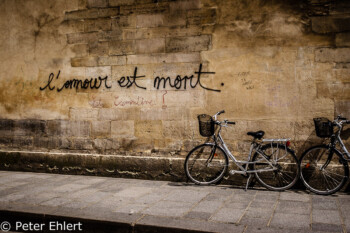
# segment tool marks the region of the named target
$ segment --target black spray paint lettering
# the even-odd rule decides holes
[[[188,87],[188,80],[189,82],[189,88],[196,88],[198,85],[202,88],[210,91],[221,92],[221,90],[213,89],[203,85],[201,81],[204,75],[208,75],[215,74],[215,72],[206,72],[202,71],[202,64],[200,64],[198,71],[194,72],[194,75],[187,76],[181,77],[181,75],[176,75],[176,78],[173,80],[169,77],[166,78],[157,76],[153,81],[154,86],[158,91],[161,87],[161,83],[164,90],[168,84],[172,88],[178,89],[182,89],[182,87],[185,91]],[[83,80],[79,79],[72,79],[68,80],[59,88],[57,88],[52,84],[54,79],[54,73],[50,73],[46,86],[40,88],[41,92],[42,91],[48,88],[51,92],[56,88],[57,92],[60,92],[64,89],[71,89],[75,88],[76,90],[81,89],[99,89],[104,84],[104,88],[112,88],[112,86],[108,84],[108,76],[88,79]],[[146,90],[146,87],[140,86],[137,82],[138,79],[146,77],[145,75],[137,75],[138,67],[135,67],[134,72],[132,76],[125,76],[121,77],[118,81],[119,86],[123,88],[129,88],[135,86],[138,88]],[[61,71],[59,69],[56,79],[58,79]],[[221,83],[222,87],[225,84]]]
[[[145,75],[139,76],[137,76],[137,67],[135,67],[134,71],[134,75],[132,76],[124,76],[119,79],[118,83],[120,87],[124,87],[129,88],[134,85],[139,88],[143,89],[147,89],[144,87],[142,87],[138,85],[136,81],[138,78],[142,78],[146,76]]]
[[[200,64],[198,71],[194,72],[196,75],[196,81],[194,81],[194,75],[181,77],[180,75],[177,75],[173,82],[172,81],[170,77],[165,78],[157,76],[154,80],[154,88],[158,89],[161,87],[161,83],[162,85],[164,90],[166,88],[167,84],[171,87],[176,89],[180,89],[182,88],[186,90],[187,86],[187,82],[189,79],[189,84],[191,88],[195,88],[199,83],[199,86],[206,90],[220,92],[221,90],[212,89],[204,86],[201,82],[202,75],[205,74],[215,74],[215,72],[203,72],[202,69],[202,64]]]
[[[112,87],[107,84],[108,79],[108,75],[103,78],[99,77],[98,78],[84,79],[86,80],[74,79],[68,80],[63,84],[61,88],[56,88],[57,92],[61,92],[64,89],[70,89],[75,88],[76,90],[80,88],[83,89],[89,89],[87,88],[94,89],[99,89],[104,81],[104,86],[108,89]],[[41,92],[47,88],[51,91],[55,90],[55,86],[50,87],[53,80],[54,75],[52,72],[49,76],[46,86],[40,88]],[[60,70],[59,69],[56,79],[58,79],[60,74]]]
[[[92,89],[98,89],[101,87],[103,80],[106,88],[111,88],[111,86],[108,86],[107,83],[108,76],[103,77],[105,78],[98,77],[98,78],[85,79],[84,82],[82,80],[76,79],[68,80],[64,83],[62,87],[57,89],[58,92],[62,91],[64,88],[68,89],[68,88],[72,89],[72,87],[78,89],[80,84],[80,88],[83,89],[88,89],[89,87]],[[96,83],[100,82],[99,83],[99,84]]]
[[[48,86],[49,90],[54,90],[55,88],[55,86],[51,87],[50,85],[54,77],[54,73],[50,73],[48,80],[48,82],[46,86],[42,88],[41,86],[40,89],[42,91],[46,89]],[[60,71],[59,71],[56,77],[57,80],[60,74]]]

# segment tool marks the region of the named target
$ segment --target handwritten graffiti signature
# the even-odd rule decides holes
[[[142,97],[139,96],[135,99],[130,98],[127,100],[120,100],[120,97],[118,96],[115,97],[114,105],[117,106],[143,106],[147,105],[151,106],[155,105],[154,101],[152,100],[147,100]]]

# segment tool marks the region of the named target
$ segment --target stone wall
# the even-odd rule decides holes
[[[0,4],[0,142],[1,149],[0,164],[1,169],[23,169],[35,171],[109,175],[158,179],[183,180],[183,159],[193,146],[206,140],[199,135],[196,116],[201,113],[213,114],[223,109],[227,112],[221,117],[235,121],[236,125],[226,130],[224,137],[239,158],[245,158],[250,138],[244,133],[255,130],[265,129],[267,138],[282,137],[292,138],[294,148],[299,155],[310,141],[316,142],[312,118],[322,116],[332,119],[336,115],[341,113],[350,119],[350,47],[350,4],[345,1],[310,0],[306,1],[182,0],[62,0],[53,1],[38,0],[2,0]]]

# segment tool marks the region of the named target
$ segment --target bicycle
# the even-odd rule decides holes
[[[293,150],[289,148],[290,143],[289,139],[262,139],[265,133],[264,131],[250,132],[246,133],[253,138],[247,160],[243,161],[237,160],[234,155],[230,152],[221,135],[221,131],[222,127],[227,127],[236,123],[226,120],[218,122],[217,117],[226,111],[222,110],[212,116],[204,114],[198,116],[200,134],[205,137],[212,137],[213,142],[208,142],[197,146],[192,149],[186,157],[184,166],[186,175],[190,180],[196,184],[203,185],[216,184],[222,179],[229,165],[229,157],[239,169],[234,169],[230,170],[230,174],[241,174],[248,178],[245,189],[246,191],[254,175],[260,184],[268,189],[276,191],[282,191],[291,188],[297,181],[299,177],[299,162]]]
[[[350,121],[340,115],[332,122],[325,118],[314,118],[314,120],[316,135],[321,138],[330,138],[330,143],[313,146],[305,151],[300,158],[301,179],[306,187],[311,191],[317,194],[326,195],[332,194],[340,190],[345,184],[349,177],[348,161],[350,160],[350,154],[342,140],[341,135],[344,124],[350,124]],[[334,133],[334,127],[339,129]],[[337,147],[338,142],[341,150],[340,151]]]

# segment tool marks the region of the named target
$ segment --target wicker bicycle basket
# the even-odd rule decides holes
[[[198,115],[199,127],[200,135],[204,137],[208,137],[213,135],[215,131],[214,125],[214,121],[213,121],[212,117],[206,114],[200,114],[202,115]]]
[[[333,126],[331,121],[330,121],[326,118],[320,117],[322,118],[315,118],[313,119],[314,121],[316,133],[317,136],[322,138],[331,137],[331,136],[333,133]]]

